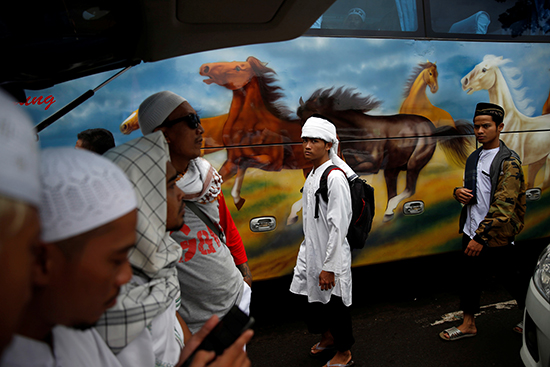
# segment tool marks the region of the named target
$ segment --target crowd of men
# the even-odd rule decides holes
[[[0,366],[100,366],[104,367],[177,366],[250,366],[245,346],[254,333],[245,330],[235,342],[217,354],[197,347],[225,314],[235,307],[249,315],[252,279],[243,242],[224,201],[219,173],[201,155],[203,129],[196,112],[186,99],[167,90],[151,95],[140,104],[138,119],[143,136],[116,147],[112,134],[104,129],[89,129],[79,134],[75,148],[52,148],[39,151],[31,122],[8,94],[0,91],[0,270],[0,291],[5,295],[0,305]],[[354,340],[349,307],[352,303],[351,250],[346,236],[352,215],[349,181],[358,176],[338,155],[339,143],[335,126],[324,116],[314,115],[307,119],[302,128],[303,154],[314,165],[303,186],[303,238],[289,291],[307,298],[306,322],[311,333],[321,334],[321,340],[308,351],[311,356],[324,358],[326,350],[335,350],[326,366],[354,366],[351,350]],[[466,162],[464,187],[456,187],[454,197],[464,205],[460,226],[463,236],[463,268],[468,269],[461,292],[461,304],[465,316],[462,325],[442,331],[439,336],[448,342],[477,335],[474,315],[479,309],[480,277],[487,268],[506,270],[498,272],[520,304],[525,299],[526,281],[516,273],[514,237],[523,227],[525,208],[525,186],[519,157],[498,138],[503,127],[504,110],[495,104],[479,103],[474,116],[474,131],[481,146]],[[329,201],[316,201],[322,174],[331,167],[333,173],[326,176]]]
[[[79,134],[76,148],[52,148],[39,150],[32,123],[7,93],[0,92],[1,123],[0,128],[0,288],[6,295],[0,307],[0,366],[176,366],[250,366],[244,347],[254,333],[249,329],[219,355],[212,351],[195,350],[231,307],[238,305],[245,313],[249,313],[251,277],[243,244],[223,200],[220,175],[199,155],[203,131],[196,113],[186,100],[170,92],[162,92],[144,101],[140,109],[144,136],[114,147],[113,135],[103,129],[92,129]],[[196,245],[199,239],[213,244],[207,252],[188,251],[182,258],[183,242]],[[202,216],[188,209],[188,204],[202,212]],[[209,277],[210,268],[218,270],[216,277]]]

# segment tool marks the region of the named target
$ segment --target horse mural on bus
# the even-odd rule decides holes
[[[216,84],[232,91],[233,95],[228,115],[222,129],[221,144],[226,147],[246,146],[240,149],[227,149],[227,158],[219,170],[224,182],[236,175],[231,194],[236,206],[239,210],[246,200],[240,196],[245,173],[248,168],[257,168],[267,171],[279,171],[283,169],[303,169],[305,176],[312,166],[304,157],[301,144],[285,144],[287,143],[301,143],[301,124],[299,120],[290,118],[290,110],[277,101],[283,96],[279,91],[281,88],[272,84],[276,81],[275,71],[251,55],[246,61],[220,62],[203,64],[200,68],[200,75],[209,77],[203,81],[207,84]]]
[[[425,63],[420,63],[415,67],[406,84],[404,90],[404,100],[401,105],[399,112],[401,114],[414,114],[426,117],[437,127],[444,125],[456,127],[452,116],[446,111],[433,105],[428,98],[426,94],[426,88],[429,87],[432,94],[436,93],[439,89],[438,82],[438,73],[436,64],[428,61]]]
[[[437,67],[432,63],[419,64],[415,77],[409,80],[409,99],[404,102],[401,110],[416,110],[416,114],[398,114],[390,116],[374,116],[365,114],[382,104],[372,96],[364,97],[348,88],[317,90],[305,104],[301,98],[297,114],[302,120],[290,118],[290,110],[277,101],[282,97],[281,88],[274,85],[276,72],[252,55],[245,61],[207,63],[200,66],[200,75],[209,78],[202,81],[208,84],[216,84],[232,91],[233,95],[228,114],[203,119],[205,148],[226,149],[227,157],[219,171],[225,181],[236,176],[231,192],[236,208],[240,209],[246,200],[240,196],[247,168],[257,168],[267,171],[279,171],[283,169],[303,169],[304,177],[311,168],[311,164],[303,156],[301,144],[301,125],[310,114],[317,112],[334,120],[340,139],[377,138],[378,142],[347,143],[343,156],[358,174],[374,174],[383,169],[388,197],[383,221],[393,220],[394,211],[401,201],[414,195],[419,173],[432,158],[438,142],[443,149],[448,160],[459,165],[464,163],[470,149],[467,133],[471,133],[471,123],[456,123],[449,113],[432,105],[426,97],[425,90],[428,84],[434,94],[437,90]],[[137,113],[133,113],[121,126],[121,130],[130,131],[137,127]],[[293,204],[286,224],[295,223],[302,204],[300,200]],[[397,181],[400,171],[406,171],[406,186],[403,192],[397,195]],[[440,126],[436,127],[431,119],[435,120]],[[445,137],[452,134],[453,138]]]
[[[315,112],[327,117],[335,124],[341,143],[342,152],[346,161],[355,172],[360,175],[377,173],[383,168],[387,191],[387,204],[383,222],[393,219],[395,210],[401,201],[414,195],[419,174],[433,156],[439,139],[443,139],[451,143],[442,146],[459,160],[465,160],[468,152],[465,136],[449,140],[437,136],[456,134],[456,129],[448,124],[436,128],[430,120],[422,116],[404,114],[377,116],[366,114],[377,106],[379,102],[370,97],[364,97],[350,89],[341,87],[335,90],[333,88],[316,90],[306,102],[300,101],[297,114],[304,121]],[[397,179],[401,171],[406,171],[406,187],[398,196],[397,192]]]
[[[550,115],[544,115],[533,117],[526,116],[517,109],[511,93],[500,67],[510,62],[512,60],[492,55],[485,55],[482,62],[478,64],[461,80],[462,88],[468,95],[480,90],[488,90],[490,102],[495,103],[503,107],[506,111],[503,132],[510,131],[532,131],[549,129],[550,123]],[[550,139],[550,132],[541,132],[534,134],[502,134],[501,139],[512,149],[520,155],[523,165],[528,165],[527,188],[534,187],[535,179],[538,172],[545,163],[547,167],[542,187],[546,188],[550,186],[550,147],[548,143]],[[518,71],[516,67],[512,71],[514,75],[518,75]],[[520,103],[525,101],[517,101]]]
[[[433,105],[430,101],[426,93],[427,86],[432,94],[436,94],[439,88],[438,79],[438,72],[436,64],[428,61],[424,63],[420,63],[414,68],[405,85],[404,90],[404,100],[401,105],[399,112],[401,114],[413,114],[422,116],[428,118],[436,127],[445,126],[450,126],[456,129],[459,134],[466,135],[473,135],[473,126],[471,122],[462,119],[456,120],[446,111]],[[453,162],[458,166],[463,166],[465,162],[464,156],[459,157],[455,154],[446,154],[453,151],[453,147],[447,147],[450,149],[444,149],[448,161]],[[466,138],[460,141],[469,148],[471,144]],[[442,140],[440,144],[444,145],[450,142],[449,140]]]

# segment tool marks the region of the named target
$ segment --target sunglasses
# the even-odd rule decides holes
[[[191,129],[197,129],[198,127],[201,123],[199,116],[196,114],[191,113],[187,115],[170,121],[166,120],[158,127],[171,127],[176,124],[183,121],[187,123],[188,127]]]

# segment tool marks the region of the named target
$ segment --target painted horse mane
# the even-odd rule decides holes
[[[291,110],[283,104],[278,102],[284,95],[278,91],[283,89],[279,86],[273,84],[279,80],[275,77],[276,73],[273,69],[267,67],[267,63],[262,62],[253,56],[247,57],[247,62],[251,65],[258,79],[260,89],[260,93],[268,111],[278,118],[284,120],[290,120]]]
[[[424,63],[419,63],[413,70],[410,75],[405,84],[404,89],[403,97],[406,98],[408,97],[411,91],[411,89],[420,73],[424,70],[433,66],[437,66],[433,63],[428,61]]]
[[[359,111],[365,113],[370,111],[380,106],[383,103],[370,95],[363,97],[360,92],[355,92],[355,88],[346,88],[342,86],[334,90],[334,87],[325,89],[321,88],[313,92],[313,93],[307,101],[308,104],[313,102],[316,107],[322,106],[331,108],[335,111],[343,111],[350,110]]]

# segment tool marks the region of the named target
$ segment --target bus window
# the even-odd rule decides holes
[[[373,31],[415,31],[417,27],[416,0],[339,0],[332,5],[317,21],[311,28],[316,29],[362,30]]]
[[[548,36],[550,28],[550,12],[548,2],[536,0],[469,0],[451,3],[441,0],[426,0],[429,8],[431,31],[438,33],[449,33],[503,35],[508,35],[513,37],[524,36],[537,36],[544,35]]]
[[[395,1],[389,2],[385,0],[341,0],[334,3],[323,16],[319,28],[330,29],[334,29],[386,31],[402,31],[397,3],[406,2],[411,0]],[[416,13],[411,17],[416,20]]]
[[[319,18],[307,33],[316,36],[364,37],[375,38],[446,39],[451,38],[455,40],[545,42],[550,32],[550,6],[548,1],[540,0],[466,0],[458,2],[450,2],[443,0],[338,0]]]

